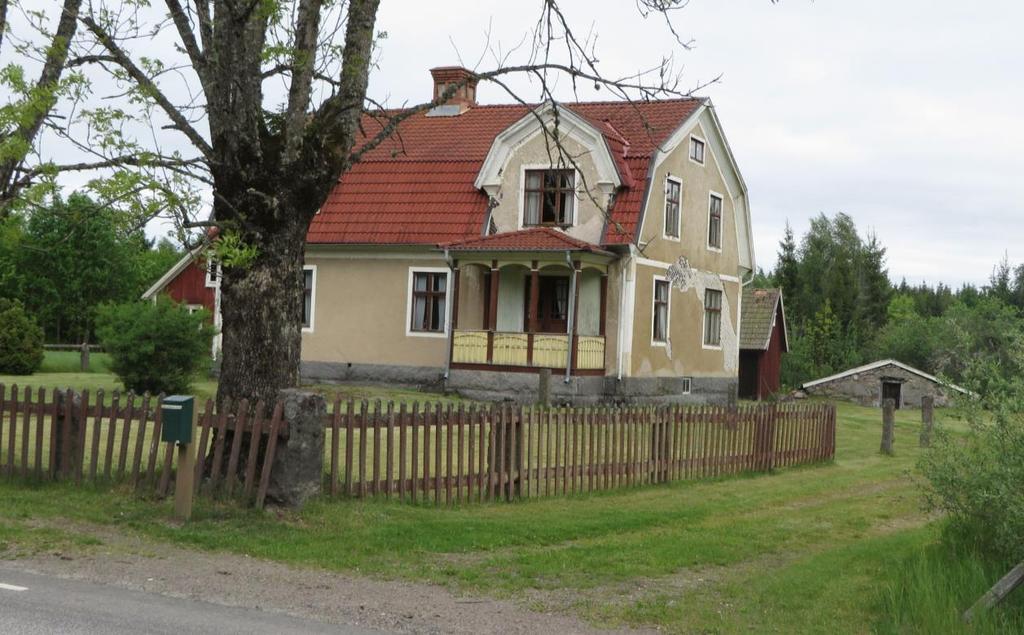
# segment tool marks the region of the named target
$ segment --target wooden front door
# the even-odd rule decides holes
[[[568,276],[541,276],[539,280],[537,332],[544,333],[566,333],[568,325],[569,284],[570,280]],[[525,289],[524,323],[529,329],[529,304],[531,279],[527,277]]]
[[[901,408],[901,383],[892,381],[882,381],[882,398],[883,404],[886,399],[894,399],[896,409]]]

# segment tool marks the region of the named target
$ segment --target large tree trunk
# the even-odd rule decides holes
[[[222,300],[222,348],[221,377],[216,400],[249,398],[252,403],[262,398],[270,409],[280,389],[298,386],[301,343],[301,317],[303,302],[303,267],[306,231],[308,226],[306,213],[281,214],[293,220],[259,244],[259,252],[255,262],[243,267],[224,267],[221,284]]]

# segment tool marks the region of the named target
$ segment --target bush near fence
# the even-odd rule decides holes
[[[521,408],[503,404],[470,406],[432,403],[343,402],[339,397],[323,420],[326,431],[324,469],[328,493],[356,498],[378,496],[436,505],[565,495],[773,469],[832,460],[835,452],[836,410],[832,404],[763,404],[737,407],[695,406],[564,408]],[[74,402],[71,391],[34,391],[0,386],[0,475],[24,478],[127,482],[140,491],[166,496],[177,464],[172,444],[160,442],[160,396],[112,393],[110,400],[99,390],[93,405],[87,390]],[[195,484],[199,493],[236,496],[260,506],[265,502],[277,441],[289,437],[280,402],[271,410],[245,400],[219,409],[208,399],[198,417]]]

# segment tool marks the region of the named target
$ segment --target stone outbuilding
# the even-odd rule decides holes
[[[875,362],[803,384],[802,388],[809,395],[846,399],[867,406],[880,406],[883,399],[893,398],[897,407],[920,407],[922,398],[926,396],[934,397],[935,406],[946,406],[955,393],[970,394],[967,390],[895,360],[888,359]]]

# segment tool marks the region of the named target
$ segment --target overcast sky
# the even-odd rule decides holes
[[[671,17],[681,37],[693,40],[694,50],[684,52],[659,17],[641,18],[634,0],[559,0],[578,33],[596,32],[602,68],[607,77],[655,66],[664,55],[674,54],[689,88],[720,76],[721,80],[697,93],[713,100],[750,191],[757,264],[771,270],[787,219],[800,237],[814,215],[847,212],[863,232],[874,231],[888,250],[890,277],[894,280],[982,284],[1005,253],[1014,264],[1024,262],[1024,40],[1018,33],[1024,21],[1024,4],[1018,0],[783,0],[776,6],[765,0],[694,0]],[[371,75],[370,95],[390,106],[426,102],[431,96],[430,67],[460,63],[483,70],[493,67],[486,44],[507,50],[521,42],[536,22],[542,0],[382,0],[377,29],[388,33],[379,50],[379,66]],[[510,101],[496,85],[480,85],[479,100],[485,104]],[[136,56],[166,50],[173,60],[170,41],[162,37]],[[512,81],[522,98],[538,99],[537,88]],[[610,97],[588,87],[578,96],[585,101]],[[571,98],[567,82],[562,82],[559,98]],[[70,188],[90,175],[69,176]],[[152,234],[166,232],[154,223]]]
[[[813,215],[843,211],[851,215],[862,230],[874,230],[888,250],[890,275],[895,282],[985,283],[995,263],[1007,252],[1012,262],[1024,262],[1024,38],[1018,33],[1024,21],[1024,3],[1010,0],[959,1],[947,0],[787,0],[772,6],[768,0],[695,0],[672,17],[679,34],[694,40],[695,50],[676,54],[690,86],[721,74],[721,81],[700,93],[713,99],[750,191],[758,266],[771,269],[787,218],[800,236]],[[518,42],[536,19],[539,1],[446,0],[441,2],[383,0],[378,25],[389,34],[382,47],[379,70],[371,77],[371,93],[394,104],[421,102],[430,96],[429,67],[462,62],[474,66],[485,44],[485,29],[491,24],[491,41],[509,47]],[[639,18],[633,0],[561,0],[580,30],[593,26],[599,35],[598,48],[606,72],[636,70],[679,48],[661,22]],[[487,104],[508,101],[497,87],[483,85],[478,98]],[[587,91],[581,99],[606,99],[606,94]]]

